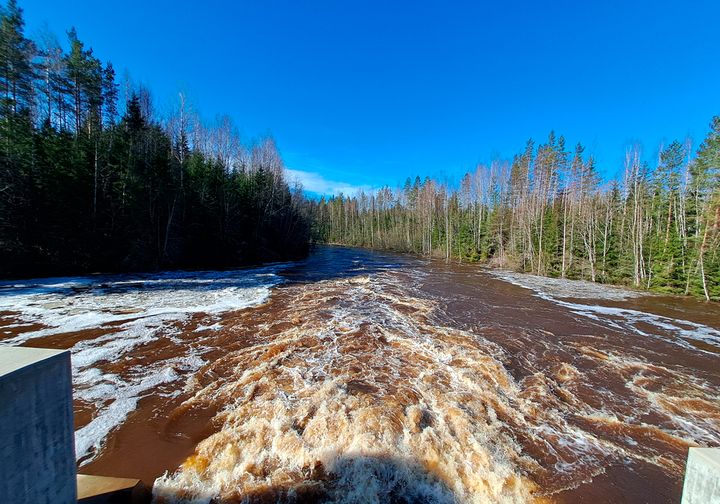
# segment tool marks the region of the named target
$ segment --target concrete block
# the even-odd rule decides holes
[[[682,498],[681,504],[720,504],[720,448],[690,448],[689,450],[684,482]]]
[[[23,504],[76,504],[76,468],[74,442],[70,353],[65,351],[19,347],[0,346],[0,502]]]

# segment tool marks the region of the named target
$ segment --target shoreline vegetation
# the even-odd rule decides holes
[[[321,241],[472,262],[550,277],[587,280],[668,294],[690,295],[710,300],[720,300],[720,117],[714,118],[707,136],[695,153],[688,144],[674,141],[662,148],[656,167],[642,161],[639,146],[628,150],[620,177],[603,182],[592,156],[586,156],[580,143],[569,153],[564,138],[551,132],[543,145],[529,139],[524,150],[509,161],[495,160],[463,175],[459,186],[437,179],[408,178],[402,188],[383,187],[376,191],[348,197],[342,195],[321,199],[314,220]]]
[[[248,145],[241,142],[236,128],[227,116],[210,123],[203,122],[181,94],[168,117],[157,115],[149,90],[128,80],[119,85],[111,62],[102,63],[80,39],[74,28],[67,31],[67,52],[50,32],[35,41],[25,38],[22,11],[14,0],[10,0],[0,16],[0,275],[4,277],[66,275],[98,271],[121,272],[167,269],[221,268],[300,258],[308,253],[310,223],[307,205],[299,187],[291,187],[286,179],[280,155],[272,138],[265,138]],[[124,102],[122,114],[118,110],[118,102]]]
[[[531,141],[511,161],[495,160],[466,173],[459,184],[428,178],[408,178],[403,187],[317,198],[304,194],[301,184],[289,182],[280,153],[272,137],[244,144],[229,116],[205,123],[181,93],[172,112],[160,118],[148,89],[126,78],[119,84],[111,62],[102,62],[71,27],[64,46],[49,32],[32,41],[25,37],[22,9],[12,0],[0,11],[0,278],[182,269],[230,268],[306,257],[313,243],[333,243],[479,263],[543,276],[576,279],[715,300],[720,299],[720,117],[713,118],[708,135],[696,151],[686,142],[674,141],[662,147],[656,164],[643,163],[640,147],[629,148],[619,177],[604,180],[581,144],[569,150],[563,137],[550,133],[544,144]]]

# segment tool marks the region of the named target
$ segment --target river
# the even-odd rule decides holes
[[[72,349],[77,456],[80,472],[138,478],[154,483],[155,502],[592,502],[679,502],[688,446],[720,446],[720,306],[690,299],[649,295],[582,282],[554,280],[451,263],[338,247],[320,247],[308,260],[239,270],[79,277],[0,282],[0,344]]]

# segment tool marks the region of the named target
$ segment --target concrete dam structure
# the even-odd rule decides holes
[[[66,351],[18,347],[0,347],[0,462],[0,502],[48,504],[74,504],[77,500],[70,352]]]

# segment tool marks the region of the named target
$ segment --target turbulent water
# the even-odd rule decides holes
[[[649,296],[582,282],[563,281],[341,248],[321,248],[308,261],[244,270],[42,280],[0,283],[0,340],[4,343],[72,349],[76,421],[76,452],[82,472],[155,479],[154,497],[157,502],[563,502],[678,501],[688,446],[720,446],[720,310],[718,306],[684,299]]]

